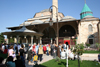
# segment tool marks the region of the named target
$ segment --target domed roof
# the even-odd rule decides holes
[[[30,25],[32,23],[28,22],[23,22],[20,26],[26,25]]]
[[[51,19],[53,20],[51,21],[56,22],[56,19],[54,18]],[[45,21],[45,22],[49,22],[50,20],[50,18]]]
[[[84,18],[92,18],[94,16],[87,15],[89,16],[85,16]]]
[[[40,12],[48,12],[52,10],[46,9],[45,9]]]
[[[66,16],[62,18],[62,20],[69,19],[76,19],[71,16]]]
[[[86,3],[85,4],[83,8],[81,13],[86,12],[92,12],[89,7],[88,7]]]
[[[33,24],[40,24],[44,22],[40,20],[36,20],[30,23]]]

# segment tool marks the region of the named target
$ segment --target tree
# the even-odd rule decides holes
[[[79,55],[82,55],[84,51],[84,44],[83,43],[75,45],[75,50],[74,48],[73,52],[78,55],[78,67],[80,67],[80,60],[79,62],[80,58],[79,60]]]
[[[95,45],[97,49],[98,50],[99,50],[100,44],[98,43],[95,44]]]
[[[10,43],[14,43],[14,39],[12,38],[10,38]]]
[[[2,33],[0,35],[0,44],[3,43],[4,43],[4,37]]]

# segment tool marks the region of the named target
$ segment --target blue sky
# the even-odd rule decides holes
[[[36,14],[34,13],[40,12],[40,11],[45,9],[49,9],[49,8],[52,4],[52,0],[0,0],[0,33],[3,32],[8,31],[10,30],[6,29],[6,27],[10,27],[19,26],[19,24],[23,23],[24,21],[30,18],[34,18],[32,17]],[[71,16],[77,19],[80,19],[80,14],[82,10],[85,3],[84,0],[58,0],[58,11],[61,12],[66,16],[69,15],[67,16]],[[93,13],[93,16],[96,17],[100,18],[100,0],[86,0],[86,3],[89,7]]]

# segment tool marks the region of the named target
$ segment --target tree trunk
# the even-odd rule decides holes
[[[79,52],[78,55],[78,67],[80,67],[79,55]]]

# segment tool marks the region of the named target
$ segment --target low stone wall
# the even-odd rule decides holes
[[[85,54],[84,52],[84,54],[80,56],[81,60],[89,60],[94,61],[94,60],[98,61],[98,54]]]

